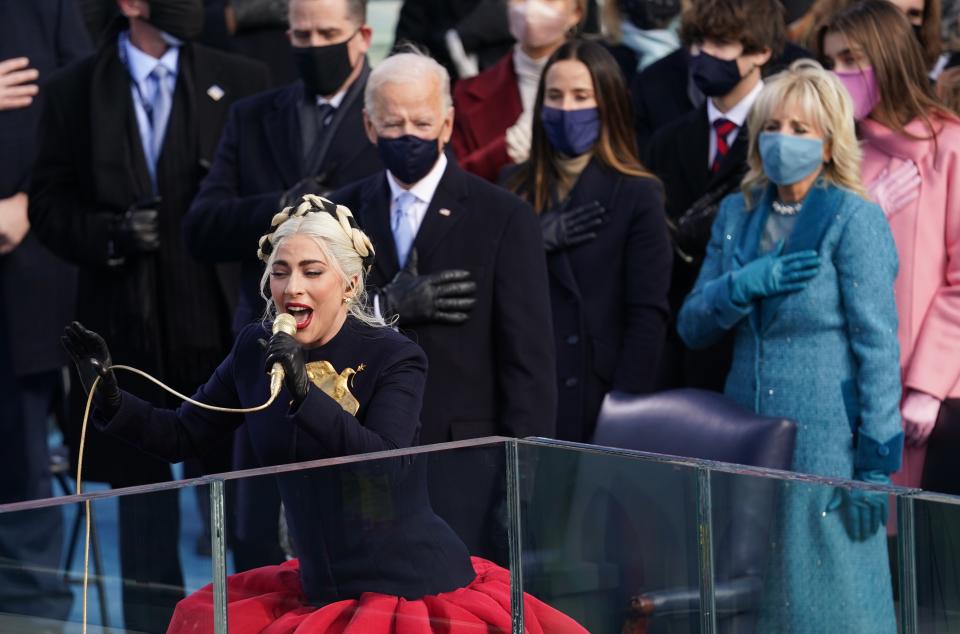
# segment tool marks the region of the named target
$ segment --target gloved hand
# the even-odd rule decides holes
[[[868,187],[868,192],[871,198],[879,204],[888,218],[919,198],[921,178],[917,165],[912,161],[907,160],[891,172],[885,167]]]
[[[511,160],[516,164],[526,161],[529,157],[529,153],[532,140],[532,114],[525,111],[519,117],[513,125],[506,130],[506,151]]]
[[[921,447],[926,444],[938,418],[941,405],[941,400],[924,392],[909,389],[901,407],[901,413],[904,423],[904,429],[905,441],[908,446]]]
[[[115,247],[115,256],[124,256],[142,253],[151,253],[157,251],[160,246],[159,223],[159,213],[157,208],[160,202],[159,197],[133,204],[120,218],[116,220],[111,230],[111,240]]]
[[[271,336],[270,340],[266,344],[266,353],[265,372],[269,374],[275,363],[280,363],[284,371],[284,385],[291,396],[293,409],[298,408],[308,394],[309,382],[303,352],[301,347],[294,337],[284,332],[277,332]]]
[[[551,252],[579,245],[596,238],[596,228],[602,224],[606,211],[596,200],[581,206],[561,212],[550,212],[539,215],[545,251]]]
[[[475,305],[476,283],[470,279],[469,271],[456,269],[444,270],[421,276],[418,272],[418,256],[415,248],[410,251],[406,265],[378,294],[380,311],[385,318],[398,314],[400,324],[405,326],[428,322],[459,324],[465,322],[469,317],[468,312]]]
[[[887,494],[856,489],[848,489],[837,487],[825,510],[826,514],[840,509],[842,513],[844,525],[849,537],[854,541],[864,541],[876,533],[882,525],[886,525],[887,513]],[[890,485],[890,478],[885,472],[873,470],[855,471],[853,479],[874,484]]]
[[[325,196],[329,194],[331,190],[329,186],[325,183],[327,177],[324,173],[316,176],[309,176],[300,180],[283,194],[279,201],[279,209],[283,209],[288,206],[296,206],[300,204],[305,194],[314,194],[320,196]]]
[[[757,258],[732,274],[730,291],[732,301],[741,306],[746,306],[756,299],[802,290],[817,273],[820,265],[820,258],[815,250],[807,250],[781,256],[784,242],[780,241],[769,253]]]
[[[94,404],[105,419],[112,419],[121,406],[121,394],[114,372],[109,369],[113,364],[106,343],[100,335],[83,327],[79,322],[74,321],[65,328],[64,334],[61,338],[61,343],[75,365],[84,391],[87,395],[98,375],[101,379],[94,397]]]

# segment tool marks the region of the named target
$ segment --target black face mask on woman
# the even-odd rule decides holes
[[[297,68],[309,96],[329,96],[335,94],[349,77],[353,69],[349,54],[348,44],[359,31],[343,42],[324,46],[297,47],[293,48]]]
[[[149,17],[145,20],[158,29],[181,41],[189,41],[194,40],[200,36],[204,21],[204,9],[202,0],[150,0],[149,5]]]
[[[722,96],[731,92],[742,79],[736,60],[724,60],[701,51],[698,55],[691,57],[689,65],[694,83],[708,97]]]

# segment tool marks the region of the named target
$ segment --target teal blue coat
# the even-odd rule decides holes
[[[808,193],[794,229],[784,245],[784,254],[813,248],[822,256],[819,272],[802,291],[758,300],[745,308],[732,303],[729,292],[731,273],[757,257],[757,246],[776,191],[772,186],[758,193],[750,209],[740,193],[722,201],[700,275],[678,316],[678,333],[692,349],[712,344],[727,330],[735,330],[734,357],[724,393],[759,414],[788,417],[799,424],[793,469],[799,472],[851,479],[855,468],[893,471],[898,467],[901,443],[899,349],[893,287],[898,267],[894,241],[880,207],[821,179]],[[823,514],[832,493],[828,486],[784,485],[759,632],[896,632],[884,530],[862,543],[849,540],[839,512]]]

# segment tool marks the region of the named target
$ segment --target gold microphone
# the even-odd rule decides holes
[[[291,336],[295,336],[297,329],[297,323],[295,318],[289,313],[281,313],[276,318],[273,324],[272,333],[283,332]],[[282,366],[279,362],[275,362],[270,372],[271,381],[270,384],[270,394],[271,398],[275,397],[278,393],[283,383],[284,375],[284,371]]]

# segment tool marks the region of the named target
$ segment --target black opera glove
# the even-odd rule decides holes
[[[153,253],[160,248],[159,214],[158,207],[160,203],[159,197],[133,204],[121,217],[115,219],[110,231],[110,239],[113,245],[111,257],[120,257],[144,253]]]
[[[315,176],[310,176],[303,178],[283,193],[279,201],[279,208],[282,209],[291,206],[295,207],[301,203],[304,195],[308,194],[312,194],[320,196],[327,196],[332,190],[326,183],[327,177],[326,173]]]
[[[65,328],[60,342],[74,363],[85,393],[88,394],[98,376],[101,380],[94,397],[94,404],[104,418],[111,419],[119,411],[121,403],[121,393],[114,373],[110,368],[112,361],[107,345],[100,335],[83,327],[79,322],[74,321]]]
[[[284,369],[284,385],[293,399],[292,408],[297,409],[308,394],[309,382],[302,348],[293,336],[283,332],[279,332],[272,335],[266,346],[266,359],[265,370],[268,374],[277,362]]]
[[[596,230],[602,223],[606,212],[605,208],[597,200],[565,211],[541,213],[540,220],[544,247],[547,252],[551,252],[579,245],[594,239],[597,235]]]
[[[424,275],[418,275],[418,252],[413,248],[410,252],[405,267],[378,293],[380,313],[387,319],[398,314],[400,325],[407,326],[419,323],[432,322],[459,324],[466,321],[475,303],[476,283],[470,279],[470,271],[455,269],[443,270]]]

